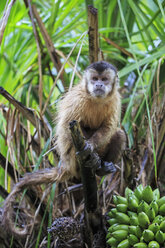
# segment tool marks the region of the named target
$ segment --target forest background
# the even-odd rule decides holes
[[[129,0],[125,1],[117,0],[55,0],[35,0],[31,2],[27,0],[13,0],[9,1],[1,0],[0,9],[0,85],[17,100],[27,107],[33,110],[34,117],[44,121],[44,129],[49,130],[46,136],[42,134],[42,125],[35,126],[33,121],[28,118],[28,114],[21,112],[19,108],[13,106],[12,101],[0,95],[0,199],[1,203],[11,190],[14,182],[18,181],[17,171],[20,175],[34,170],[57,165],[53,152],[46,153],[51,149],[51,139],[55,131],[53,121],[56,115],[57,104],[61,95],[81,79],[83,71],[89,64],[89,52],[87,12],[87,6],[91,4],[98,9],[98,19],[99,43],[103,59],[113,64],[118,68],[119,74],[123,108],[121,124],[127,133],[128,137],[128,147],[127,156],[131,156],[130,164],[134,164],[141,172],[145,167],[146,173],[144,178],[141,173],[138,179],[148,184],[159,185],[164,193],[165,180],[163,176],[165,172],[163,167],[165,160],[165,67],[164,59],[165,51],[165,1],[159,0]],[[15,174],[11,173],[10,168],[6,166],[9,160]],[[31,18],[27,6],[31,6],[32,12]]]

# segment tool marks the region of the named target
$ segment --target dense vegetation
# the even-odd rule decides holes
[[[36,0],[31,2],[27,0],[21,0],[11,1],[1,0],[0,9],[0,85],[16,99],[29,108],[33,109],[34,116],[44,120],[45,124],[49,130],[50,137],[43,136],[40,124],[36,126],[28,120],[26,115],[22,115],[10,102],[0,95],[0,154],[5,158],[5,162],[0,159],[0,201],[4,200],[6,193],[11,191],[13,183],[18,181],[17,174],[12,178],[6,167],[8,160],[20,174],[42,168],[56,166],[57,162],[52,152],[47,153],[51,148],[51,138],[55,131],[53,122],[56,112],[58,99],[65,90],[78,82],[85,67],[89,65],[88,48],[88,41],[87,4],[93,4],[98,10],[98,15],[100,48],[104,59],[115,65],[119,71],[121,93],[123,98],[122,125],[128,135],[128,149],[126,153],[125,168],[128,179],[132,178],[131,172],[140,176],[137,180],[154,185],[159,182],[162,193],[164,189],[164,170],[163,166],[165,159],[165,69],[164,57],[165,51],[165,37],[164,33],[165,21],[165,0],[129,0],[125,1],[117,0],[85,0],[61,0],[52,1]],[[48,200],[50,211],[50,222],[53,209],[52,201]],[[11,4],[11,11],[8,19],[6,18]],[[28,4],[33,12],[29,14]],[[55,185],[51,193],[53,198]],[[33,142],[37,142],[34,150]],[[131,169],[134,164],[137,169]],[[41,193],[44,188],[39,188]],[[60,70],[63,64],[64,70]],[[143,171],[145,167],[147,174]]]

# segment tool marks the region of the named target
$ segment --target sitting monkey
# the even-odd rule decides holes
[[[119,85],[119,81],[116,68],[107,62],[101,61],[92,64],[85,70],[82,81],[68,92],[60,102],[58,114],[56,120],[56,144],[61,160],[61,171],[59,172],[57,166],[50,169],[46,169],[26,174],[22,180],[16,184],[13,190],[8,197],[5,204],[2,219],[4,227],[6,225],[10,233],[18,236],[19,237],[27,237],[29,230],[16,227],[12,217],[14,216],[13,211],[13,205],[17,194],[22,190],[29,185],[37,185],[43,183],[52,183],[58,180],[67,180],[74,177],[78,179],[80,178],[80,173],[76,159],[75,149],[73,143],[69,127],[69,123],[73,120],[77,120],[80,124],[84,135],[93,150],[97,152],[101,159],[105,161],[116,163],[119,159],[124,148],[125,148],[126,138],[125,133],[120,129],[118,127],[120,121],[121,107],[121,102],[120,95],[118,91]]]
[[[101,158],[106,161],[115,163],[118,161],[125,146],[126,139],[125,134],[118,126],[120,122],[121,106],[121,98],[118,90],[119,88],[119,81],[116,68],[107,62],[102,61],[100,62],[96,62],[87,67],[84,73],[82,81],[77,85],[73,87],[70,91],[66,93],[64,97],[60,102],[58,114],[56,120],[56,133],[57,137],[56,144],[61,160],[61,169],[66,171],[67,179],[74,177],[80,178],[78,166],[76,160],[75,148],[74,148],[70,130],[69,129],[69,121],[76,120],[79,122],[85,137],[94,151],[96,151]]]

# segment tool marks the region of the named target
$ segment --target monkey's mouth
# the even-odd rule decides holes
[[[101,89],[96,89],[95,88],[94,93],[96,97],[101,97],[105,95],[105,91]]]

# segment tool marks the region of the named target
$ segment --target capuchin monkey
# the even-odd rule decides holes
[[[121,98],[118,91],[119,87],[119,81],[116,68],[107,62],[102,61],[94,63],[87,67],[84,73],[82,81],[68,92],[60,102],[58,114],[56,120],[56,146],[61,159],[60,173],[57,166],[48,170],[43,170],[28,174],[26,174],[20,182],[16,184],[13,190],[6,200],[3,213],[3,224],[7,226],[11,233],[20,237],[25,237],[29,233],[28,229],[20,229],[16,228],[14,222],[12,221],[13,211],[13,206],[17,193],[24,189],[28,185],[35,185],[43,183],[51,183],[51,182],[68,180],[74,178],[80,179],[80,170],[76,158],[76,154],[69,127],[69,123],[74,120],[79,122],[84,135],[93,151],[97,152],[102,160],[109,162],[117,163],[125,147],[126,139],[125,133],[119,128],[121,109]]]
[[[65,94],[64,98],[60,101],[59,108],[56,120],[56,147],[61,159],[61,170],[66,172],[66,180],[74,177],[78,179],[81,177],[76,159],[76,154],[69,127],[69,123],[73,120],[77,120],[80,124],[84,135],[93,151],[97,152],[101,159],[108,162],[118,163],[118,162],[125,147],[126,139],[125,133],[118,127],[120,122],[121,108],[121,98],[118,90],[119,88],[119,82],[117,70],[114,66],[106,62],[102,61],[100,62],[96,62],[88,66],[85,71],[81,82]]]

